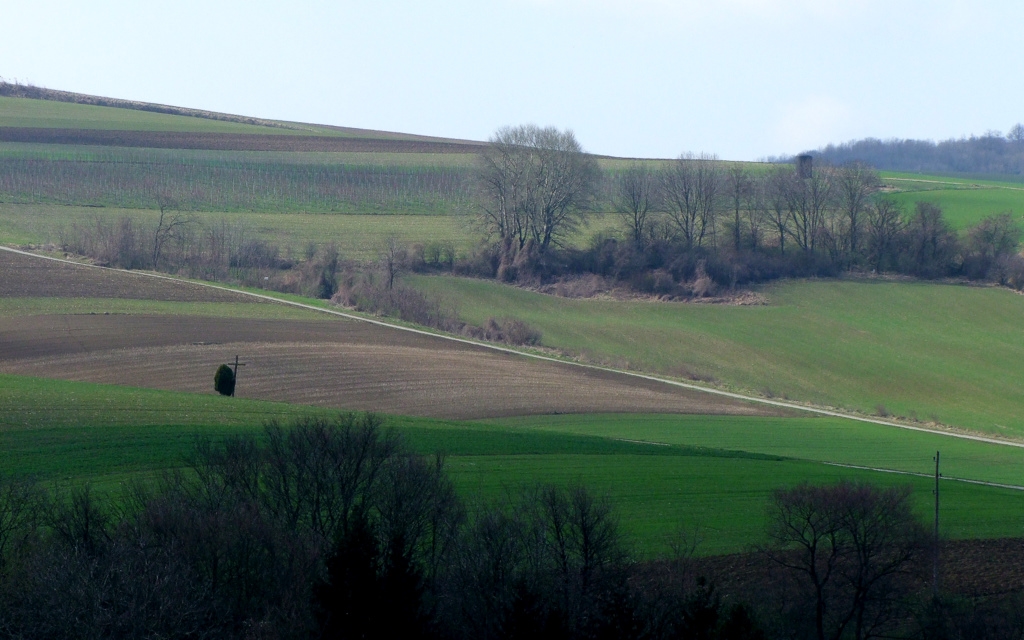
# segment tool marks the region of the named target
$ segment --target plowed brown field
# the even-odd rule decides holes
[[[212,392],[212,371],[238,354],[248,364],[239,374],[238,396],[344,408],[450,418],[476,418],[561,412],[656,412],[752,414],[765,412],[760,407],[607,372],[542,361],[451,341],[346,320],[306,321],[245,320],[168,316],[49,316],[0,319],[0,372],[194,392]]]
[[[245,295],[175,280],[155,278],[142,274],[110,269],[103,269],[35,257],[7,251],[0,251],[0,297],[112,298],[185,302],[239,302],[262,303],[260,299]]]
[[[46,315],[0,318],[0,372],[7,373],[205,393],[212,393],[212,376],[217,366],[239,355],[247,365],[239,372],[238,396],[342,408],[461,419],[549,413],[613,412],[652,412],[738,414],[774,413],[770,408],[614,373],[525,357],[479,346],[341,318],[318,320],[244,320],[190,316],[118,315]],[[253,300],[242,295],[134,274],[71,265],[0,251],[0,295],[71,295],[85,297],[132,297],[168,300]]]

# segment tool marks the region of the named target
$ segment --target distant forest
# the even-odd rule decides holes
[[[995,131],[987,132],[983,135],[937,142],[926,140],[896,139],[883,140],[868,138],[835,145],[831,144],[809,154],[836,165],[859,161],[881,170],[929,173],[1014,176],[1019,180],[1024,180],[1024,125],[1017,123],[1005,136]]]

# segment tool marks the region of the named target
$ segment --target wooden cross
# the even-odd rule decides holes
[[[239,355],[236,355],[234,365],[233,376],[235,385],[233,385],[232,390],[231,397],[234,397],[234,390],[237,385],[237,371],[239,366],[246,366],[246,363],[239,363]]]

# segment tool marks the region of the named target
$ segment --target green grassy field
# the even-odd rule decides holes
[[[459,255],[467,255],[477,246],[484,235],[471,217],[451,215],[330,215],[326,214],[229,212],[193,214],[200,224],[217,225],[223,223],[245,230],[247,235],[262,239],[300,257],[310,243],[319,246],[334,242],[343,258],[363,261],[376,260],[390,236],[408,244],[452,243]],[[15,245],[39,245],[58,242],[76,226],[91,227],[98,221],[115,222],[127,215],[145,226],[155,226],[159,213],[154,210],[0,203],[0,244]],[[584,247],[595,234],[613,232],[620,224],[615,214],[594,214],[588,226],[582,228],[571,240],[571,244]]]
[[[411,213],[421,215],[450,215],[469,207],[471,171],[466,162],[438,162],[439,154],[422,154],[419,163],[413,163],[405,153],[393,164],[384,153],[369,153],[365,159],[356,154],[302,153],[291,155],[280,153],[185,151],[158,149],[75,147],[67,145],[39,145],[45,149],[27,149],[28,145],[18,145],[19,149],[0,149],[0,200],[15,203],[100,207],[158,209],[157,194],[176,202],[175,208],[190,211],[228,211],[274,213],[280,212],[354,214]]]
[[[468,221],[456,216],[384,215],[334,215],[287,213],[195,213],[200,223],[216,225],[222,222],[245,230],[248,234],[300,255],[310,243],[318,246],[331,242],[335,243],[344,258],[360,260],[375,260],[390,236],[410,244],[451,242],[461,254],[467,253],[480,238]],[[59,243],[63,233],[70,233],[75,226],[93,226],[97,221],[114,222],[127,215],[145,225],[155,225],[159,212],[151,210],[33,205],[0,204],[0,243],[15,245]]]
[[[703,540],[701,553],[735,552],[761,540],[765,502],[774,488],[802,482],[831,482],[843,477],[885,484],[912,484],[919,511],[926,516],[930,498],[930,479],[828,466],[819,462],[835,453],[842,459],[856,462],[882,447],[892,455],[879,459],[899,464],[902,453],[926,459],[931,448],[940,445],[951,475],[961,457],[993,477],[1008,476],[1021,467],[1019,456],[992,445],[938,438],[934,435],[849,424],[813,418],[781,420],[671,416],[551,416],[477,423],[389,417],[387,423],[400,432],[414,450],[424,453],[446,452],[449,472],[470,505],[499,501],[520,487],[540,482],[581,483],[611,497],[624,528],[645,555],[664,553],[667,539],[678,529],[699,526]],[[182,465],[198,434],[218,438],[233,433],[257,433],[266,419],[286,420],[299,415],[331,415],[329,411],[286,404],[0,375],[0,448],[4,451],[2,471],[35,474],[47,482],[72,483],[91,481],[102,492],[116,497],[119,485],[135,477],[147,477]],[[1024,531],[1024,492],[947,481],[943,483],[944,534],[954,538],[1021,535]],[[834,438],[835,447],[813,446],[817,438]],[[657,439],[668,446],[623,441],[627,439]]]
[[[1011,213],[1018,223],[1024,222],[1024,184],[1018,183],[976,179],[888,172],[883,172],[883,183],[896,190],[886,196],[902,204],[908,213],[912,213],[917,201],[940,205],[948,222],[954,228],[960,230],[970,227],[986,217],[1006,212]]]
[[[1024,223],[1024,189],[1016,190],[1001,188],[983,188],[979,189],[965,189],[933,190],[893,194],[891,198],[904,205],[908,213],[912,213],[917,202],[926,202],[938,205],[942,208],[945,218],[954,229],[964,229],[976,224],[985,217],[1001,213],[1010,213],[1018,224]]]
[[[659,415],[564,415],[497,419],[485,422],[497,426],[557,433],[578,434],[677,445],[741,451],[765,455],[922,474],[932,473],[934,451],[942,451],[944,477],[1024,486],[1024,448],[992,444],[947,436],[829,417],[783,418],[736,418],[716,416]]]
[[[1005,289],[919,283],[832,281],[797,281],[772,284],[761,289],[771,303],[761,306],[743,306],[563,299],[486,281],[440,277],[413,277],[409,281],[428,294],[458,301],[461,319],[478,325],[491,317],[515,317],[542,331],[542,344],[595,362],[683,377],[711,378],[730,388],[875,414],[881,407],[895,415],[933,421],[1001,436],[1024,437],[1024,417],[1019,410],[1024,402],[1024,337],[1019,330],[1024,298]]]

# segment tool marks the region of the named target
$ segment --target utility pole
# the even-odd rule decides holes
[[[935,486],[934,490],[935,502],[934,527],[934,545],[933,568],[933,594],[937,599],[939,592],[939,555],[940,551],[939,536],[939,486],[940,472],[939,468],[940,458],[940,454],[938,450],[934,458],[935,464]]]
[[[234,397],[234,387],[239,386],[239,367],[244,367],[246,366],[245,362],[240,362],[238,354],[234,358],[234,370],[231,374],[234,378],[234,385],[231,386],[231,397]],[[935,516],[938,519],[938,507],[936,507]],[[936,520],[935,526],[938,527],[938,520]]]

